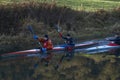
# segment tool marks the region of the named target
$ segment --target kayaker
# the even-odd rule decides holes
[[[34,39],[38,40],[41,44],[42,45],[42,49],[41,47],[40,49],[43,55],[46,54],[48,55],[46,56],[41,59],[41,61],[45,61],[45,65],[48,66],[49,63],[52,58],[53,54],[49,52],[46,51],[51,50],[53,49],[53,45],[51,40],[48,35],[43,35],[45,36],[41,38],[36,35],[34,35]]]
[[[111,41],[113,42],[109,43],[109,45],[114,46],[120,46],[120,34],[118,33],[116,33],[114,37],[109,39],[109,38],[106,40]],[[117,58],[120,54],[120,49],[118,48],[114,48],[112,51],[112,52]]]
[[[120,45],[120,35],[118,34],[116,34],[115,37],[114,42],[119,45]]]
[[[113,41],[115,44],[120,45],[120,34],[116,33],[116,34],[113,39],[109,39],[109,41]]]
[[[111,41],[114,41],[115,44],[120,45],[120,34],[118,32],[115,36],[115,38]],[[120,55],[120,49],[118,47],[116,50],[115,48],[115,53],[114,53],[116,57],[119,57]]]
[[[65,48],[65,55],[64,55],[60,58],[59,62],[55,67],[55,69],[58,69],[59,66],[62,62],[65,57],[68,61],[72,59],[74,55],[74,45],[75,47],[74,41],[70,34],[68,34],[65,36],[64,37],[58,28],[58,30],[59,36],[63,39],[65,40],[65,46],[64,44]]]

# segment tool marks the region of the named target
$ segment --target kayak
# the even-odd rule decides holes
[[[45,54],[42,53],[41,49],[29,49],[31,50],[26,50],[14,52],[6,53],[0,55],[2,59],[12,59],[17,58],[30,57],[38,57],[43,58],[41,57],[46,57],[47,54],[43,53]],[[77,49],[81,49],[86,48],[97,45],[99,43],[93,42],[88,42],[90,43],[84,43],[76,44],[75,43],[74,50],[77,51]],[[65,52],[66,48],[66,44],[62,44],[64,45],[58,45],[53,48],[54,49],[47,51],[49,52],[56,53],[54,54],[59,54],[60,52],[60,54]]]
[[[74,49],[73,49],[75,53],[80,52],[87,54],[95,54],[99,53],[108,52],[115,49],[119,49],[120,47],[120,45],[116,44],[112,41],[102,40],[91,40],[93,41],[88,41],[76,44],[75,43]],[[43,53],[39,47],[38,49],[34,49],[19,51],[15,52],[5,53],[0,55],[0,59],[13,59],[20,58],[33,57],[37,57],[42,58],[47,56],[47,53]],[[58,54],[65,53],[66,49],[66,44],[62,44],[64,45],[58,45],[54,46],[52,50],[48,50],[47,52],[52,52],[50,53]]]
[[[102,45],[100,43],[99,45],[94,47],[86,48],[84,51],[89,54],[93,54],[105,52],[109,52],[113,50],[118,49],[120,48],[120,45],[116,44],[112,42],[110,42],[110,43]]]

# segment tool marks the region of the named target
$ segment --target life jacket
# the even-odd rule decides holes
[[[63,39],[64,39],[66,44],[70,45],[74,45],[74,43],[73,38],[69,37],[71,38],[64,37],[61,32],[60,34],[59,32],[59,36]]]
[[[66,41],[65,40],[66,44],[71,45],[75,44],[74,43],[72,38],[70,38],[64,37],[64,38]]]
[[[50,39],[46,40],[43,38],[38,38],[38,39],[42,44],[42,46],[48,50],[49,50],[53,49],[53,45],[51,40]]]

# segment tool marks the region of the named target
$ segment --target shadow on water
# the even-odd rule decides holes
[[[120,55],[120,48],[115,48],[117,49],[112,49],[109,51],[107,52],[111,55],[116,55],[114,56],[119,57]]]

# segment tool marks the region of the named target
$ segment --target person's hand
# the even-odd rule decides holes
[[[33,36],[34,39],[38,39],[38,36],[36,35]]]
[[[46,48],[42,48],[42,52],[45,53],[47,52],[47,49]]]

